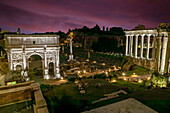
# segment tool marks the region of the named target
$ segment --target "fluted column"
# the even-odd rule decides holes
[[[128,35],[126,35],[126,56],[128,56]]]
[[[149,34],[147,38],[147,59],[149,59],[149,55],[150,45],[150,38],[151,34]]]
[[[146,35],[142,35],[141,40],[141,58],[143,58],[143,48],[144,36]]]
[[[166,37],[167,38],[164,37],[163,45],[162,52],[161,66],[160,73],[163,74],[164,74],[165,61],[166,55],[167,46],[168,38]]]
[[[140,35],[136,35],[135,38],[135,58],[137,58],[137,54],[138,46],[138,36]]]

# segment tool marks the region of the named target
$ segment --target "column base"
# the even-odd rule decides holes
[[[73,60],[73,55],[69,55],[69,61],[72,60]]]
[[[44,75],[44,79],[46,79],[46,80],[50,79],[50,75],[46,74],[48,75]]]
[[[60,73],[59,73],[55,74],[56,75],[52,78],[55,79],[60,78],[60,76],[61,78]]]

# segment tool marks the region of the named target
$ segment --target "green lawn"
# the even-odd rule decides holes
[[[102,98],[104,94],[115,92],[117,90],[113,85],[108,82],[104,80],[100,80],[98,79],[94,80],[90,79],[86,79],[81,81],[82,84],[87,83],[88,83],[88,87],[85,88],[86,94],[84,95],[80,94],[78,89],[77,88],[76,84],[72,83],[63,84],[59,86],[51,85],[41,85],[41,88],[45,99],[46,99],[49,111],[51,112],[49,113],[60,112],[65,113],[65,112],[69,113],[68,112],[74,113],[82,111],[85,107],[90,105],[92,101]],[[101,87],[97,87],[95,86],[99,83],[103,84],[102,85]]]
[[[68,83],[60,85],[61,86],[49,85],[41,85],[41,88],[44,96],[47,102],[50,113],[61,112],[63,113],[68,112],[73,112],[75,113],[84,111],[96,108],[102,106],[117,102],[128,98],[134,98],[151,108],[161,113],[165,113],[169,111],[170,111],[170,98],[169,93],[170,95],[170,89],[146,89],[144,85],[142,84],[134,84],[126,81],[118,80],[117,82],[111,83],[101,79],[84,79],[80,81],[83,84],[88,83],[88,87],[84,88],[86,92],[86,94],[84,95],[80,94],[78,89],[77,88],[76,84],[72,83]],[[97,100],[103,97],[104,94],[108,94],[122,89],[129,93],[127,94],[129,95],[120,94],[119,97],[112,99],[100,102],[93,104],[91,104],[92,101]],[[99,83],[103,85],[101,87],[97,87],[95,86]]]
[[[131,71],[126,72],[126,76],[130,76],[134,74],[132,73],[134,73],[138,75],[145,75],[150,73],[150,70],[143,67],[142,67],[135,65],[133,66]]]

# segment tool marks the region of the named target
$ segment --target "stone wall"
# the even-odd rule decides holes
[[[34,113],[48,113],[47,104],[44,98],[40,88],[40,84],[38,83],[34,83],[34,81],[30,81],[30,82],[21,83],[13,85],[5,86],[1,86],[0,89],[0,107],[3,106],[9,105],[12,104],[19,103],[25,101],[31,100],[33,99],[31,95],[33,94],[35,101],[35,105],[33,105],[34,109]]]
[[[138,59],[133,57],[126,56],[126,59],[130,61],[139,66],[144,67],[148,69],[154,70],[155,66],[155,60],[154,60],[140,59],[142,58]]]

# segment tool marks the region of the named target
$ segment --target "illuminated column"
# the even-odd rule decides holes
[[[147,59],[149,59],[149,55],[150,43],[150,38],[151,34],[149,34],[147,38]]]
[[[12,56],[13,58],[12,54],[11,49],[9,53],[10,65],[10,70],[13,70],[13,61]]]
[[[146,35],[142,35],[141,40],[141,58],[143,58],[143,48],[144,36]]]
[[[56,58],[56,64],[55,69],[56,67],[55,72],[55,78],[53,79],[58,78],[60,78],[59,65],[59,49],[57,49],[56,53],[55,57],[56,56],[55,60]]]
[[[47,58],[46,45],[44,48],[44,79],[50,79],[50,76],[48,75],[48,71]]]
[[[167,46],[168,38],[166,37],[164,37],[163,46],[162,50],[162,54],[161,65],[160,74],[164,74],[165,60],[166,56]]]
[[[137,58],[137,54],[138,46],[138,36],[140,35],[136,35],[135,38],[135,58]]]
[[[27,62],[26,64],[26,60],[25,51],[23,54],[23,69],[26,70]]]
[[[70,50],[69,61],[72,60],[73,60],[72,47],[72,38],[70,38]]]
[[[156,35],[153,35],[153,39],[152,52],[152,60],[155,60],[155,56],[156,52],[155,51],[156,39]]]
[[[126,56],[128,56],[128,35],[126,35]]]
[[[131,44],[131,48],[129,49],[131,49],[130,54],[130,56],[134,56],[132,55],[133,51],[133,35],[130,36],[131,38],[130,37],[131,41],[130,39]]]
[[[162,37],[160,36],[158,37],[159,45],[157,45],[158,50],[157,48],[158,53],[157,58],[158,68],[158,72],[160,72],[160,65],[161,53],[162,45],[162,41],[161,43]]]
[[[23,52],[22,57],[23,55],[23,70],[27,70],[26,69],[27,64],[26,61],[25,48],[24,44],[22,47]]]

